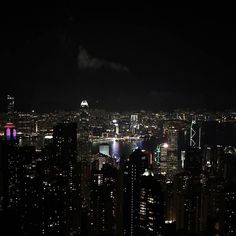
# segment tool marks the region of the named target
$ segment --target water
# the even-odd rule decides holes
[[[109,155],[118,160],[122,157],[122,158],[126,158],[137,148],[143,149],[144,147],[144,142],[140,140],[141,141],[114,141],[116,140],[105,143],[109,145]],[[104,144],[104,143],[100,142],[102,143],[93,143],[92,148],[92,152],[93,154],[97,154],[99,151],[99,145]]]

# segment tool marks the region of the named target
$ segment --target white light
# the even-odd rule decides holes
[[[168,148],[170,146],[166,143],[164,143],[163,146],[164,148]]]
[[[54,137],[51,135],[47,135],[46,134],[45,139],[52,139]]]
[[[174,222],[173,220],[165,220],[165,224],[170,224]]]
[[[117,123],[117,120],[115,119],[112,120],[113,123]]]
[[[87,106],[88,108],[88,102],[85,100],[84,99],[81,103],[81,107]]]

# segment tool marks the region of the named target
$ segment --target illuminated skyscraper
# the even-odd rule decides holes
[[[13,96],[9,95],[7,95],[7,113],[12,114],[14,112],[15,104],[15,100]]]
[[[225,223],[224,221],[225,226],[224,228],[225,234],[223,234],[227,236],[236,235],[236,196],[236,187],[235,183],[230,183],[232,184],[228,184],[225,188]]]
[[[87,101],[83,100],[80,105],[80,113],[78,127],[78,155],[80,163],[80,173],[81,173],[80,177],[81,195],[81,207],[82,220],[87,219],[89,215],[90,195],[90,190],[89,186],[91,173],[90,160],[91,162],[91,143],[89,140],[90,123],[89,116],[89,106]],[[82,224],[82,234],[87,234],[87,227],[86,223],[89,223],[87,222],[83,223]]]
[[[130,122],[130,129],[133,135],[134,133],[135,135],[137,128],[138,130],[138,115],[131,115]]]
[[[79,137],[78,142],[78,148],[79,160],[84,161],[90,161],[91,149],[91,144],[89,140],[89,109],[88,102],[85,100],[84,99],[81,103],[80,110],[80,114],[78,128]]]
[[[17,211],[19,206],[20,198],[20,164],[21,166],[20,160],[18,156],[19,148],[17,144],[15,142],[6,140],[8,141],[2,141],[0,147],[1,169],[1,176],[3,184],[3,190],[2,194],[3,200],[3,208],[4,210],[8,210]]]
[[[139,199],[139,195],[140,187],[139,182],[142,175],[148,168],[148,162],[149,162],[147,153],[146,152],[141,150],[142,149],[136,149],[130,156],[126,161],[125,165],[124,166],[124,220],[124,235],[136,235],[138,231],[138,219]]]
[[[150,171],[145,171],[140,178],[140,186],[138,204],[138,221],[137,228],[138,235],[156,235],[161,236],[165,234],[163,234],[164,226],[164,209],[163,194],[161,190],[161,186],[159,182],[154,179],[154,174]]]
[[[91,235],[116,235],[116,223],[117,217],[116,213],[117,195],[117,188],[116,190],[117,182],[117,170],[111,164],[105,163],[100,171],[97,167],[93,169],[91,175],[91,182],[90,205],[90,229]]]
[[[57,214],[60,218],[62,229],[64,226],[64,235],[74,235],[80,233],[79,216],[79,208],[77,203],[79,200],[79,191],[78,187],[79,179],[79,172],[75,171],[78,164],[77,155],[77,124],[66,121],[60,123],[55,126],[53,132],[53,142],[55,150],[54,151],[57,174],[55,189],[59,189],[59,197],[61,201],[60,212]],[[57,225],[54,226],[57,227]]]
[[[175,204],[176,220],[176,224],[177,230],[183,229],[189,233],[198,233],[203,229],[202,214],[201,208],[202,204],[202,177],[201,173],[202,165],[202,156],[201,149],[193,147],[189,147],[186,151],[186,155],[184,167],[184,171],[175,175],[175,181],[174,179],[175,187]]]
[[[84,99],[81,103],[80,108],[79,127],[78,126],[79,135],[79,139],[84,141],[88,141],[89,139],[89,106],[87,101],[85,100]]]
[[[16,128],[14,124],[10,122],[8,122],[4,127],[4,134],[5,140],[10,141],[16,141],[17,135]]]
[[[192,120],[190,130],[190,146],[193,147],[200,147],[201,145],[201,128],[198,123],[196,119],[196,118],[195,116]]]

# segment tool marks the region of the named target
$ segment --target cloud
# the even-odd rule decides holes
[[[108,68],[115,71],[120,72],[129,72],[129,69],[125,66],[115,62],[110,62],[102,59],[96,58],[91,57],[88,53],[86,49],[84,47],[80,46],[79,48],[78,61],[78,65],[79,69],[93,69]]]

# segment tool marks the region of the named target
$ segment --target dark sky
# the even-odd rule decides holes
[[[0,53],[1,67],[0,106],[3,111],[5,95],[9,93],[15,95],[18,110],[34,109],[38,110],[69,109],[78,109],[81,99],[87,99],[92,107],[106,108],[116,110],[142,109],[160,110],[158,109],[189,108],[227,109],[236,107],[234,80],[236,73],[236,24],[233,9],[189,8],[156,8],[148,5],[141,10],[119,9],[90,11],[85,8],[46,8],[18,9],[6,8],[1,10],[1,24]],[[85,55],[89,54],[89,61],[82,60],[83,68],[78,67],[79,48],[82,48]]]

